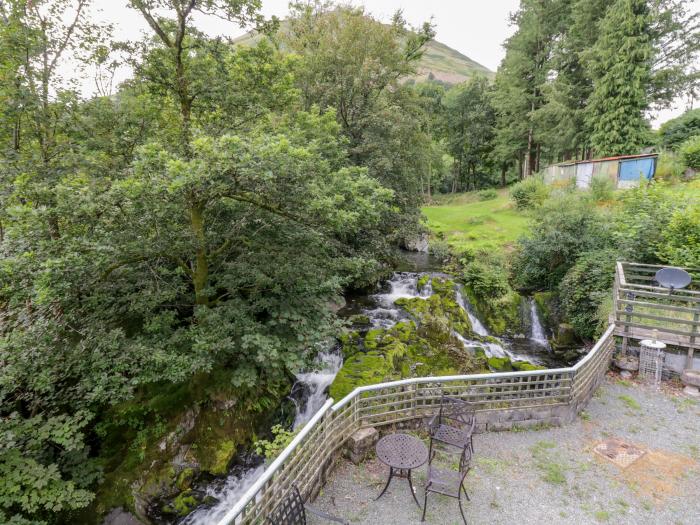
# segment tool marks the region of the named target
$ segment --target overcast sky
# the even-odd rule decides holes
[[[370,13],[382,20],[388,20],[397,9],[402,9],[405,17],[412,25],[418,25],[432,17],[437,31],[437,40],[457,50],[492,70],[496,70],[504,54],[502,45],[505,39],[512,34],[515,28],[509,24],[509,14],[517,9],[520,0],[353,0],[354,5],[364,4]],[[149,29],[137,11],[127,8],[125,0],[96,0],[99,11],[95,17],[114,24],[117,40],[136,40],[142,31]],[[245,32],[229,23],[215,18],[196,18],[196,23],[199,28],[212,36],[220,35],[237,36]],[[273,15],[283,18],[288,14],[288,0],[263,0],[263,13],[269,17]],[[683,112],[685,104],[679,103],[675,109],[663,112],[655,118],[655,125]],[[700,0],[694,0],[695,8],[700,10]]]

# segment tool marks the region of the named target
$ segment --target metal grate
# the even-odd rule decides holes
[[[609,438],[595,446],[593,451],[622,468],[626,468],[644,455],[645,451],[640,448],[625,442],[616,438]]]
[[[660,385],[665,355],[664,351],[666,344],[657,341],[643,340],[641,342],[639,362],[639,375],[640,379],[652,384],[657,387]]]

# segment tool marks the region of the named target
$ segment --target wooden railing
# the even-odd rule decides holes
[[[681,290],[671,290],[659,286],[654,280],[654,275],[662,266],[649,265],[625,262],[618,262],[615,279],[613,316],[617,329],[616,334],[623,337],[623,352],[627,350],[628,339],[647,339],[654,338],[667,344],[688,348],[686,366],[691,367],[694,350],[700,347],[700,269],[685,268],[693,279],[689,287]]]
[[[218,524],[223,525],[260,523],[295,483],[304,496],[308,496],[317,492],[323,484],[337,454],[350,435],[362,427],[398,424],[420,419],[435,413],[443,392],[469,401],[478,407],[477,418],[482,428],[496,423],[518,426],[514,423],[537,422],[539,417],[565,422],[571,421],[586,404],[604,376],[613,352],[615,328],[612,324],[587,355],[573,367],[535,371],[436,377],[415,378],[360,387],[335,404],[329,399],[286,448]]]

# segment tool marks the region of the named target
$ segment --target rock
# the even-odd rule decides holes
[[[700,397],[700,370],[685,369],[681,375],[681,380],[685,386],[684,391],[687,394],[693,397]]]
[[[639,370],[639,358],[632,356],[619,356],[614,359],[614,363],[619,369],[623,371],[633,372]]]
[[[573,328],[570,324],[564,323],[559,324],[556,338],[555,342],[555,346],[562,347],[567,347],[572,346],[576,344],[576,337],[575,332]]]
[[[429,238],[428,234],[424,233],[407,239],[404,242],[404,246],[407,250],[411,251],[424,253],[428,253],[429,249]]]
[[[357,465],[364,461],[374,448],[379,438],[379,432],[373,427],[367,427],[359,430],[350,436],[346,445],[346,457],[356,465]]]
[[[112,510],[105,518],[103,525],[142,525],[143,522],[139,521],[135,516],[119,507]]]
[[[346,301],[344,297],[342,296],[338,296],[328,303],[328,306],[330,310],[334,313],[336,313],[341,309],[346,306]]]
[[[622,370],[620,374],[620,377],[623,379],[630,379],[632,378],[632,374],[631,372],[626,370]]]

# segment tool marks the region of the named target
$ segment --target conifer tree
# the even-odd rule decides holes
[[[593,91],[590,97],[586,120],[591,131],[591,144],[596,156],[622,155],[638,153],[648,140],[649,126],[644,114],[649,106],[648,91],[652,76],[653,47],[649,31],[651,19],[646,0],[617,0],[610,7],[599,25],[600,35],[591,53],[590,72],[593,82]]]

